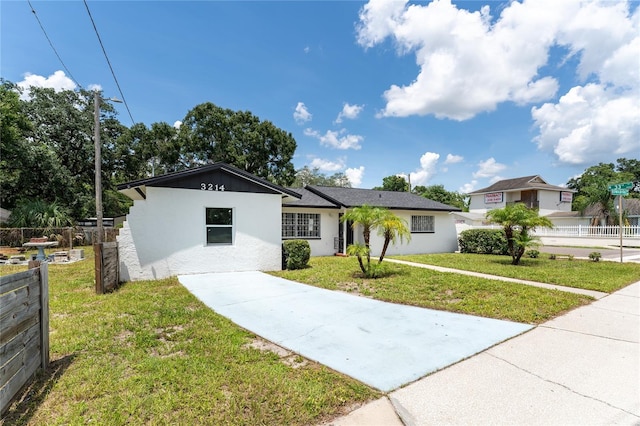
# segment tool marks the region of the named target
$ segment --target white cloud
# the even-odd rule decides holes
[[[439,118],[466,120],[481,112],[494,110],[500,102],[510,101],[524,103],[550,99],[558,89],[557,81],[549,77],[539,78],[538,71],[547,62],[548,50],[553,43],[556,30],[578,7],[577,2],[527,1],[520,3],[514,2],[507,6],[496,21],[492,22],[487,5],[479,13],[460,9],[448,0],[435,0],[425,5],[395,1],[390,3],[374,0],[361,9],[357,38],[362,46],[371,47],[389,38],[393,39],[400,54],[414,53],[420,70],[414,81],[404,86],[392,85],[384,94],[386,104],[382,116],[434,115]]]
[[[346,134],[346,129],[342,129],[339,131],[333,131],[329,130],[323,135],[317,131],[310,128],[304,129],[304,134],[318,139],[322,145],[344,150],[349,149],[353,149],[357,150],[361,148],[361,143],[365,138],[359,135]]]
[[[308,110],[304,103],[302,102],[298,102],[298,103],[293,114],[294,119],[298,124],[302,124],[311,120],[312,119],[312,115]]]
[[[29,73],[26,73],[23,80],[17,83],[17,86],[23,89],[22,99],[29,99],[29,88],[32,87],[53,88],[56,92],[64,90],[73,90],[77,87],[75,83],[60,70],[59,70],[47,77]]]
[[[464,157],[457,155],[449,154],[448,153],[445,161],[444,164],[454,164],[462,162],[464,159]]]
[[[362,182],[362,179],[364,174],[365,168],[364,166],[360,166],[359,168],[348,168],[345,170],[345,174],[353,187],[359,187]]]
[[[640,111],[637,101],[640,97],[640,7],[631,12],[633,1],[584,1],[528,0],[508,2],[495,18],[490,16],[489,5],[476,12],[471,12],[452,4],[450,0],[435,0],[427,4],[398,1],[372,0],[361,9],[356,41],[363,47],[370,48],[389,39],[394,43],[399,54],[414,54],[419,69],[414,80],[406,85],[391,85],[384,95],[386,104],[377,117],[393,116],[428,115],[456,120],[467,120],[482,112],[493,111],[501,102],[512,102],[519,105],[548,102],[532,111],[532,117],[539,134],[534,140],[540,149],[554,153],[562,164],[589,164],[640,151]],[[577,61],[576,78],[585,83],[568,89],[558,100],[559,83],[553,76],[541,74],[549,64],[552,47],[561,47],[570,52],[559,67],[568,68]]]
[[[173,127],[177,129],[179,129],[182,125],[182,121],[178,120],[174,122]]]
[[[345,103],[342,110],[338,115],[335,121],[337,123],[342,123],[343,118],[350,119],[356,119],[364,108],[364,105],[352,105]]]
[[[493,177],[505,169],[506,169],[506,165],[499,163],[497,163],[495,159],[492,157],[488,159],[477,164],[479,167],[478,171],[473,173],[473,178],[488,178]]]
[[[436,173],[436,168],[438,160],[440,156],[439,154],[431,152],[427,152],[421,156],[420,161],[420,167],[414,172],[410,172],[411,183],[412,187],[418,185],[423,185],[429,181]]]
[[[335,172],[344,168],[345,164],[344,159],[340,159],[336,162],[331,162],[333,161],[317,158],[315,158],[311,161],[310,166],[312,168],[317,168],[322,171]]]
[[[303,50],[305,52],[303,53],[308,53],[310,52],[310,48],[309,46],[305,46]]]
[[[473,191],[478,183],[478,181],[477,180],[473,180],[470,182],[465,184],[459,188],[459,192],[463,194],[467,194]]]

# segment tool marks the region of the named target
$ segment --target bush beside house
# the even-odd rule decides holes
[[[308,241],[299,239],[295,239],[291,240],[285,240],[283,243],[283,269],[293,270],[302,269],[308,266],[311,251]]]
[[[461,253],[494,254],[499,255],[508,255],[508,246],[506,237],[502,229],[470,229],[461,232],[458,240]]]

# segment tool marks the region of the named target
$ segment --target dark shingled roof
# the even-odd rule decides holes
[[[368,205],[376,207],[383,207],[391,209],[414,210],[447,211],[461,211],[461,209],[456,207],[437,202],[411,193],[354,188],[328,187],[310,185],[306,187],[307,191],[332,203],[337,207],[344,207],[349,208],[364,205]],[[300,201],[300,206],[304,205],[306,193],[302,193],[303,198]],[[291,207],[295,202],[286,205]]]
[[[298,194],[302,197],[296,200],[287,201],[283,203],[283,207],[302,207],[325,208],[338,208],[339,206],[324,198],[304,188],[288,188],[289,190]]]
[[[492,192],[511,191],[522,190],[543,189],[561,191],[576,192],[573,190],[558,186],[548,184],[547,182],[538,175],[531,175],[533,176],[528,176],[498,181],[490,186],[469,193],[469,195],[488,193]]]

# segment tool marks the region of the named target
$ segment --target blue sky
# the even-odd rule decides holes
[[[294,167],[319,167],[325,173],[346,172],[354,186],[368,188],[381,185],[384,176],[410,173],[412,185],[443,184],[447,190],[465,192],[485,187],[499,179],[539,174],[550,183],[562,185],[591,165],[621,158],[640,158],[640,14],[637,2],[610,1],[592,2],[531,0],[522,2],[288,1],[182,1],[88,1],[88,5],[135,122],[179,122],[189,110],[204,101],[235,110],[247,110],[293,134],[298,144]],[[105,97],[121,97],[102,52],[83,1],[31,1],[35,11],[71,75],[83,88],[102,87]],[[41,85],[58,88],[77,88],[52,50],[26,1],[1,1],[1,77],[23,85]],[[116,104],[122,124],[132,124],[124,105]]]

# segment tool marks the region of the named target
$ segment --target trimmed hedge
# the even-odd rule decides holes
[[[495,254],[498,255],[508,255],[508,250],[507,239],[502,229],[470,229],[461,232],[458,240],[461,253]]]
[[[297,240],[285,240],[283,243],[283,269],[295,270],[296,269],[302,269],[307,267],[310,257],[310,252],[311,252],[309,243],[305,240],[295,239]]]

